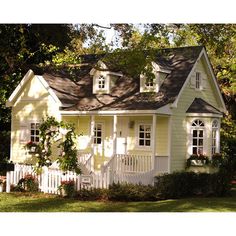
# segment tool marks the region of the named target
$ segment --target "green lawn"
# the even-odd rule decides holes
[[[70,199],[66,199],[53,195],[40,194],[18,193],[0,193],[0,212],[236,212],[236,195],[234,194],[233,196],[221,198],[194,198],[175,200],[169,200],[153,202],[99,202],[81,201]]]

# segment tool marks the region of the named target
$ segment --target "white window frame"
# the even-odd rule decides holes
[[[204,154],[205,149],[204,147],[205,141],[206,143],[205,136],[205,123],[202,119],[196,118],[198,119],[194,119],[191,123],[191,154],[194,154],[193,152],[193,148],[197,148],[197,153],[194,153],[197,154]],[[194,137],[193,135],[195,130],[197,131],[197,136]],[[197,139],[197,143],[195,146],[193,143],[194,138],[196,141]],[[199,145],[199,141],[200,139],[204,140],[202,141],[202,145]],[[199,135],[200,133],[201,130],[203,132],[202,137]],[[199,152],[199,149],[202,148],[202,153]],[[203,126],[200,125],[199,121],[202,122]],[[193,123],[197,124],[195,125],[197,126],[193,126]]]
[[[150,91],[151,91],[155,90],[156,82],[156,78],[155,77],[147,78],[149,77],[144,77],[145,82],[144,80],[145,90]],[[153,85],[150,85],[151,84]]]
[[[152,124],[150,123],[137,123],[136,132],[136,147],[139,149],[149,149],[151,150],[153,144],[152,135]],[[141,126],[143,125],[144,127],[146,126],[150,126],[150,139],[149,138],[145,138],[145,131],[143,132],[144,134],[144,138],[141,138],[143,141],[144,139],[144,145],[140,145],[139,143],[140,139],[140,127]],[[145,142],[146,140],[150,140],[150,145],[151,146],[145,145]]]
[[[104,75],[99,75],[97,79],[97,90],[105,90],[107,86],[106,85],[106,79]]]
[[[201,90],[202,88],[202,79],[201,72],[197,71],[195,75],[195,89],[197,90]]]
[[[211,153],[212,155],[216,153],[219,153],[219,143],[220,127],[219,120],[215,119],[212,121],[212,125],[211,128],[212,126],[211,142]],[[214,123],[217,122],[217,124],[215,127]],[[215,146],[213,142],[213,141],[215,141]]]
[[[40,122],[36,121],[30,121],[29,123],[29,127],[30,133],[29,131],[30,141],[32,141],[34,143],[39,143],[40,140],[39,131]],[[35,128],[33,129],[32,128],[33,123],[35,126]],[[37,126],[38,124],[38,128],[37,130]],[[32,130],[33,131],[33,135],[32,132]]]
[[[93,144],[96,145],[102,145],[103,143],[103,136],[104,130],[103,123],[97,122],[95,122],[94,127],[94,132],[93,130],[94,134],[93,139]],[[98,131],[97,128],[98,125],[101,125],[101,136],[98,137],[97,134]],[[101,143],[97,143],[97,139],[99,138],[101,139]]]

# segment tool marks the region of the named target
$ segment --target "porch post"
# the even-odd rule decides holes
[[[114,115],[113,118],[113,155],[115,155],[117,150],[116,151],[117,147],[117,115]]]
[[[153,114],[152,119],[152,142],[153,140],[152,147],[152,168],[153,170],[155,166],[155,162],[156,146],[156,114]]]
[[[91,115],[90,120],[91,118],[90,128],[90,132],[91,148],[91,154],[92,156],[91,169],[94,170],[94,134],[95,120],[95,116],[93,115]]]

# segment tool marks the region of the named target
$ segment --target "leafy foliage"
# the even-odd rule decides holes
[[[61,150],[61,156],[57,160],[59,164],[60,169],[64,171],[74,171],[79,174],[81,172],[79,166],[78,168],[77,152],[74,140],[76,137],[75,130],[74,126],[68,123],[61,121],[60,122],[55,119],[55,117],[51,117],[47,116],[40,125],[39,129],[40,131],[40,141],[38,144],[38,153],[35,155],[37,159],[37,164],[36,171],[41,169],[44,166],[50,166],[52,163],[51,157],[52,153],[52,146],[56,139],[61,135],[63,136],[62,131],[67,132],[64,134],[64,138],[58,146]]]
[[[204,173],[184,172],[177,172],[170,174],[166,174],[162,176],[158,176],[154,179],[156,179],[155,185],[158,191],[158,196],[163,199],[176,198],[181,198],[188,197],[196,195],[207,196],[224,196],[230,193],[231,187],[231,183],[232,177],[226,169],[222,168],[219,172],[211,174]]]

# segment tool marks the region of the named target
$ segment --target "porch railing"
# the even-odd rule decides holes
[[[119,154],[115,154],[111,159],[104,167],[104,172],[108,167],[112,170],[111,171],[118,173],[142,173],[151,171],[153,169],[152,158],[151,156],[139,155],[129,155]]]
[[[84,171],[86,175],[87,174],[91,172],[94,172],[94,159],[92,154],[90,153],[83,152],[79,152],[78,156],[78,160],[80,164],[80,165],[83,173]]]

